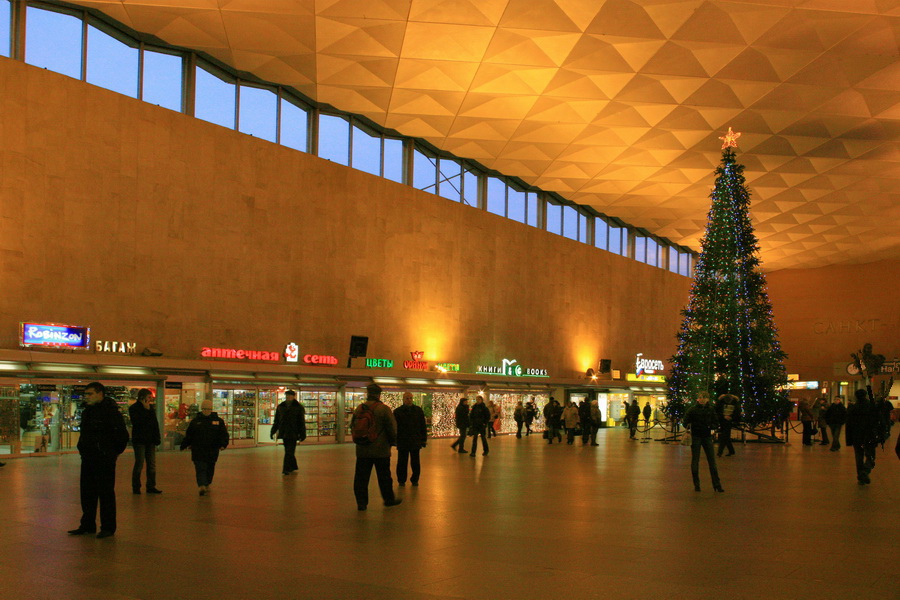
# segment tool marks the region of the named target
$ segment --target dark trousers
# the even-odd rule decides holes
[[[700,450],[702,446],[705,453],[709,468],[713,486],[718,488],[720,484],[713,444],[713,438],[711,435],[706,437],[694,436],[692,438],[691,450],[692,454],[691,470],[694,486],[700,486],[699,471]]]
[[[477,453],[478,439],[479,435],[481,437],[483,445],[483,453],[486,454],[489,452],[488,442],[485,433],[485,427],[483,427],[474,429],[476,433],[472,436],[471,454],[474,455]]]
[[[133,444],[135,461],[132,473],[132,486],[134,490],[140,490],[141,486],[141,475],[145,461],[146,463],[146,487],[148,490],[156,488],[156,446],[153,444]]]
[[[353,488],[358,506],[368,506],[368,486],[372,470],[374,466],[381,495],[385,503],[395,500],[393,488],[393,483],[390,470],[390,457],[371,458],[367,457],[357,457]]]
[[[582,422],[582,434],[581,439],[583,444],[588,444],[590,439],[593,428],[591,422]]]
[[[802,421],[802,443],[805,445],[811,445],[812,431],[812,421]]]
[[[818,428],[821,434],[821,444],[829,444],[828,433],[828,429],[827,424],[820,420]]]
[[[531,428],[533,420],[526,419],[525,422],[526,432],[526,436],[530,435],[531,431],[532,432]]]
[[[494,420],[492,420],[488,423],[487,428],[487,436],[488,438],[492,437],[496,437],[496,432],[494,429],[493,424]]]
[[[575,427],[566,427],[567,440],[567,444],[573,444],[575,439]]]
[[[455,449],[459,452],[465,452],[465,442],[467,435],[466,427],[459,430],[460,434],[458,439],[450,446]]]
[[[416,484],[419,480],[421,471],[420,458],[421,446],[409,447],[398,445],[398,456],[396,468],[396,472],[398,483],[405,483],[407,479],[407,465],[409,464],[411,468],[411,474],[410,481]]]
[[[100,531],[116,532],[116,501],[114,488],[115,484],[116,458],[82,458],[80,477],[80,491],[82,514],[80,528],[89,531],[96,531],[96,520],[98,505],[100,510]]]
[[[198,487],[211,485],[215,472],[216,462],[194,460],[196,480]]]
[[[554,438],[558,438],[559,442],[563,441],[562,440],[562,436],[559,428],[559,424],[552,422],[548,424],[548,443],[552,444]]]
[[[731,438],[731,432],[732,428],[730,424],[726,425],[721,425],[718,434],[718,441],[719,445],[718,450],[718,456],[721,456],[726,448],[728,449],[729,455],[734,454],[735,450]]]
[[[637,419],[629,419],[630,437],[630,438],[634,439],[637,431]]]
[[[590,441],[591,445],[598,445],[596,440],[598,431],[600,427],[598,422],[592,422],[591,424]]]
[[[831,429],[832,437],[832,441],[831,450],[837,450],[841,448],[841,445],[839,439],[841,431],[843,424],[837,424],[835,425],[830,425],[829,428]]]
[[[283,438],[284,451],[283,466],[282,471],[285,473],[289,473],[298,470],[298,466],[295,454],[297,439],[287,438]]]
[[[856,463],[857,474],[858,480],[862,480],[866,478],[874,467],[875,461],[875,445],[868,445],[854,444],[854,448]]]
[[[517,430],[516,435],[517,439],[522,437],[521,432],[522,432],[523,422],[521,421],[516,421]]]

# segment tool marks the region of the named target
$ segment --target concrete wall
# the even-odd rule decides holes
[[[690,280],[404,186],[0,57],[0,290],[0,348],[16,348],[18,321],[31,320],[91,325],[94,338],[128,340],[161,349],[166,356],[197,357],[202,345],[280,351],[287,341],[296,341],[305,352],[345,356],[351,333],[370,336],[370,355],[404,360],[412,350],[425,350],[427,360],[463,363],[463,369],[515,357],[523,366],[547,368],[552,376],[571,377],[609,357],[615,369],[630,370],[636,353],[665,360],[672,352]]]
[[[789,357],[786,365],[789,373],[799,373],[802,380],[822,380],[829,381],[848,378],[845,372],[835,371],[834,364],[845,365],[851,361],[850,353],[860,349],[866,343],[872,343],[874,351],[891,359],[900,354],[900,261],[885,261],[866,264],[833,266],[814,269],[776,271],[767,275],[770,297],[783,346]]]

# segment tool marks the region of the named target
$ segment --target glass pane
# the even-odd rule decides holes
[[[233,129],[235,125],[235,106],[236,92],[234,83],[224,80],[218,76],[198,66],[196,70],[195,109],[195,116],[200,119]]]
[[[389,138],[383,138],[383,177],[399,183],[403,183],[403,141],[399,139]]]
[[[375,175],[381,176],[381,138],[371,135],[367,132],[357,127],[353,127],[352,134],[353,136],[352,167]]]
[[[439,194],[448,199],[459,202],[461,198],[462,182],[462,170],[461,166],[458,162],[451,159],[440,159],[438,164],[439,166],[439,172],[438,176],[439,182]]]
[[[138,79],[138,64],[139,52],[137,48],[131,47],[97,28],[89,25],[88,32],[86,80],[90,83],[132,97],[137,97]]]
[[[658,266],[658,246],[655,240],[651,238],[646,238],[646,260],[647,264],[654,266]]]
[[[492,213],[502,216],[506,216],[506,195],[507,185],[503,180],[493,177],[488,177],[487,182],[487,210]]]
[[[145,50],[143,56],[143,82],[142,99],[147,102],[176,111],[182,112],[183,68],[183,60],[181,56]]]
[[[319,157],[345,165],[349,165],[349,144],[350,126],[348,121],[342,117],[322,114],[319,118]]]
[[[564,225],[563,233],[564,237],[575,240],[578,240],[578,215],[576,209],[571,206],[563,206],[563,227]]]
[[[511,187],[508,189],[507,206],[507,216],[512,219],[522,223],[526,223],[526,196],[525,192],[517,191]]]
[[[669,246],[668,250],[669,252],[668,265],[668,269],[673,272],[677,273],[678,269],[679,253],[675,247]]]
[[[621,236],[622,228],[610,226],[608,232],[609,243],[608,244],[608,250],[616,254],[622,254],[621,243]]]
[[[281,97],[280,131],[279,144],[305,152],[308,150],[308,114],[305,109]]]
[[[546,230],[552,233],[562,235],[562,206],[556,204],[547,200],[546,205]]]
[[[539,213],[538,209],[539,205],[538,196],[537,192],[528,192],[526,195],[527,213],[526,220],[527,224],[535,227],[539,227]]]
[[[414,154],[413,175],[413,187],[432,193],[436,193],[436,179],[437,173],[436,158],[427,155],[415,148]]]
[[[26,14],[26,50],[25,63],[44,68],[79,79],[81,78],[83,24],[81,20],[73,16],[28,6]]]
[[[628,244],[628,240],[629,234],[627,229],[623,227],[621,230],[621,254],[624,256],[630,256],[629,251]]]
[[[463,194],[464,202],[469,205],[474,207],[478,207],[478,182],[479,178],[477,174],[471,171],[466,171],[464,175],[464,185]]]
[[[585,243],[588,241],[588,233],[587,231],[588,219],[587,215],[584,214],[579,211],[578,214],[578,241]]]
[[[680,255],[679,266],[679,274],[690,277],[690,271],[691,255],[686,252]]]
[[[278,98],[275,93],[270,90],[248,86],[239,86],[240,97],[239,110],[239,131],[260,138],[273,142],[276,140],[277,105]]]
[[[608,225],[601,217],[596,217],[594,223],[594,243],[595,247],[606,250],[608,246]]]
[[[11,46],[11,32],[10,28],[11,22],[11,3],[7,0],[0,0],[0,56],[9,57]]]
[[[646,238],[642,237],[636,237],[634,247],[634,259],[640,262],[646,262]]]

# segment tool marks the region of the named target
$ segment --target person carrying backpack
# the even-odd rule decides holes
[[[356,445],[356,462],[354,480],[354,491],[358,510],[363,511],[367,509],[368,501],[368,486],[372,470],[374,466],[380,491],[386,507],[398,505],[403,501],[395,497],[390,465],[391,449],[397,442],[397,429],[395,417],[389,407],[381,402],[381,387],[374,383],[367,386],[367,399],[355,409],[351,422],[352,439]]]

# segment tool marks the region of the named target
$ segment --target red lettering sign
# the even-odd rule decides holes
[[[337,357],[332,356],[328,355],[314,355],[308,354],[303,356],[303,362],[307,364],[316,365],[337,365],[338,361]]]
[[[404,368],[410,370],[428,370],[428,363],[424,361],[410,360],[403,363]]]
[[[253,360],[276,361],[280,361],[280,353],[278,352],[240,350],[236,349],[203,347],[200,354],[203,358],[221,358],[239,360]]]

